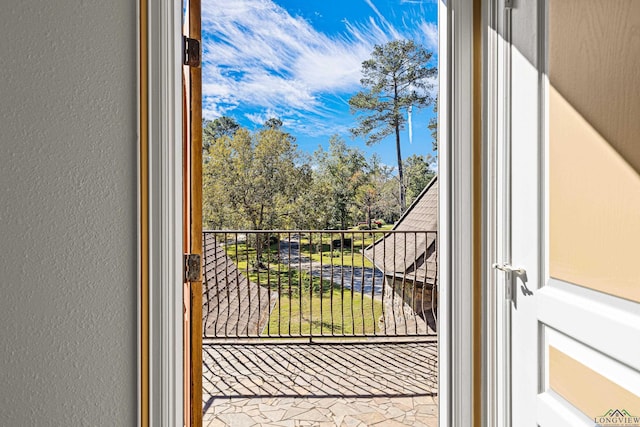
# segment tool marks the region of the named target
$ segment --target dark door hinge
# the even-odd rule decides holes
[[[201,64],[201,55],[200,42],[199,40],[183,36],[183,65],[187,65],[191,67],[199,67]]]
[[[184,278],[185,282],[191,282],[200,281],[201,273],[201,256],[196,254],[184,254]]]

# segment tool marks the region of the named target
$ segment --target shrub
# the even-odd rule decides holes
[[[269,245],[273,245],[278,243],[279,241],[279,237],[275,235],[270,235],[269,238]]]

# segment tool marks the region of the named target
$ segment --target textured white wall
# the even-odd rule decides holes
[[[0,17],[0,426],[120,426],[136,424],[136,12],[135,1],[23,0],[6,5]]]

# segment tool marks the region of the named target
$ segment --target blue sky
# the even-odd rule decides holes
[[[327,146],[330,135],[338,133],[351,145],[358,146],[368,154],[378,153],[385,164],[395,165],[395,144],[391,138],[369,148],[362,139],[351,139],[348,129],[356,124],[355,117],[349,112],[348,99],[360,89],[361,62],[369,58],[374,45],[396,39],[411,38],[434,52],[434,65],[437,54],[437,4],[435,0],[202,0],[203,51],[203,112],[205,118],[213,119],[222,115],[232,116],[242,125],[254,130],[270,117],[279,117],[287,130],[297,138],[297,144],[303,151],[312,152],[320,145]],[[431,154],[431,138],[426,126],[433,112],[429,108],[412,114],[412,143],[406,129],[402,136],[403,159],[412,154]]]

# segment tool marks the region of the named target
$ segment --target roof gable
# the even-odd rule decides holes
[[[375,266],[385,274],[394,276],[399,275],[410,279],[414,278],[420,281],[426,281],[433,284],[436,279],[436,255],[438,220],[438,184],[436,175],[429,183],[396,223],[391,230],[406,231],[408,233],[388,233],[364,250],[364,255],[373,262]]]

